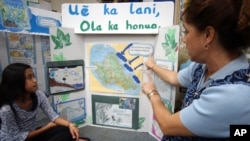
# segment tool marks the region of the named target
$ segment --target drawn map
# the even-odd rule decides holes
[[[138,54],[135,48],[139,49],[149,46],[147,45],[131,43],[129,44],[114,44],[110,45],[104,44],[90,44],[88,45],[90,57],[90,65],[91,69],[90,74],[90,90],[95,92],[118,93],[122,93],[134,95],[139,95],[141,92],[142,74],[141,70],[143,66],[143,56],[140,54]]]

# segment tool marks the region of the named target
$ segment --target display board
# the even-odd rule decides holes
[[[54,39],[50,39],[51,51],[51,61],[59,61],[81,59],[85,61],[85,79],[86,85],[85,89],[77,92],[70,92],[58,95],[53,95],[55,105],[73,100],[81,99],[85,99],[86,115],[85,123],[79,126],[89,125],[93,126],[115,128],[143,132],[148,132],[158,140],[162,134],[154,118],[150,103],[145,95],[141,91],[142,84],[147,81],[146,72],[147,70],[144,64],[149,55],[154,54],[156,62],[160,67],[164,67],[172,70],[177,71],[178,52],[179,40],[179,26],[173,26],[173,20],[174,2],[170,1],[166,2],[124,3],[94,4],[76,3],[72,4],[68,3],[62,6],[62,27],[50,27],[50,37],[54,37],[60,34],[67,37],[65,41],[60,41],[62,44],[55,42]],[[154,74],[154,80],[161,95],[163,102],[170,111],[174,111],[175,101],[175,88],[165,83]],[[137,24],[147,23],[153,23],[159,25],[154,29],[141,29],[131,30],[122,28],[124,21],[124,17],[119,15],[125,14],[126,20],[131,21],[136,17],[142,20]],[[151,20],[151,14],[132,14],[130,10],[135,7],[139,8],[138,12],[144,8],[154,6],[155,11],[159,12],[161,23],[156,20]],[[93,30],[91,29],[84,31],[77,29],[83,23],[98,23],[101,30]],[[110,30],[106,30],[108,21],[120,21],[117,24],[118,29]],[[103,12],[92,10],[97,7],[110,12],[110,14]],[[84,12],[88,13],[88,16],[83,16]],[[135,104],[129,106],[130,102]],[[99,18],[93,18],[94,15]],[[69,21],[76,21],[73,23]],[[103,22],[100,22],[101,18]]]
[[[179,26],[173,26],[174,12],[174,1],[162,2],[128,3],[90,4],[80,3],[64,4],[62,7],[62,27],[58,26],[50,26],[48,36],[38,35],[34,32],[27,29],[21,31],[19,30],[1,29],[7,31],[0,34],[1,45],[0,58],[2,68],[13,62],[23,62],[32,65],[35,73],[38,77],[39,88],[49,93],[52,99],[54,107],[57,113],[75,123],[77,126],[82,127],[87,125],[120,129],[124,129],[139,132],[148,132],[158,140],[162,134],[152,112],[151,105],[146,96],[142,93],[141,88],[142,84],[148,80],[145,74],[147,70],[144,64],[149,55],[153,53],[156,62],[159,66],[177,71],[177,56],[179,49]],[[82,77],[85,83],[84,88],[76,91],[68,91],[52,94],[49,88],[49,75],[47,62],[75,61],[73,60],[81,60],[84,62],[83,73],[85,77]],[[175,104],[175,88],[165,83],[154,74],[154,80],[164,103],[172,112]],[[89,26],[88,30],[77,29],[81,24],[85,29],[85,25]],[[45,12],[38,10],[38,16],[41,12],[41,18]],[[95,11],[96,7],[100,7],[101,11]],[[46,32],[39,32],[39,34],[47,34]],[[96,112],[97,111],[102,111],[103,115]],[[83,16],[86,11],[89,15]],[[61,82],[65,83],[62,76]],[[101,118],[104,114],[107,118]],[[104,112],[101,107],[105,107]],[[25,31],[30,34],[24,34]],[[44,22],[48,20],[41,20]]]

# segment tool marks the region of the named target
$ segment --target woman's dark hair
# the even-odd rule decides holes
[[[4,105],[6,104],[11,106],[12,109],[16,116],[16,112],[12,105],[15,100],[19,98],[24,101],[25,99],[25,80],[26,82],[25,74],[25,70],[31,68],[31,66],[26,64],[20,63],[14,63],[9,65],[3,70],[2,74],[2,78],[0,84],[0,108]],[[31,110],[35,110],[38,102],[36,94],[31,94],[32,102],[32,106]]]
[[[247,49],[250,45],[250,0],[189,0],[184,7],[186,7],[182,15],[186,22],[193,25],[200,31],[204,31],[207,26],[212,26],[216,30],[220,42],[223,47],[230,52],[238,50]]]

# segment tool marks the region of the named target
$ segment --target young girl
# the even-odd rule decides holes
[[[38,90],[37,82],[32,69],[30,65],[19,63],[13,63],[8,66],[3,70],[2,74],[2,78],[0,86],[0,121],[1,119],[0,128],[0,140],[3,141],[53,141],[66,141],[79,140],[79,131],[77,127],[72,123],[66,119],[60,118],[58,114],[54,112],[46,96],[43,92]],[[46,115],[50,121],[47,125],[39,128],[36,127],[36,117],[38,112],[39,106]]]

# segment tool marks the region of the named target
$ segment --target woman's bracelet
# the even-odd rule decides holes
[[[144,94],[148,95],[152,93],[153,92],[157,92],[157,90],[152,90]]]
[[[151,96],[154,95],[159,95],[159,93],[157,92],[152,92],[151,94],[147,95],[147,96],[150,101]]]
[[[149,100],[150,100],[151,96],[154,95],[158,95],[159,94],[157,90],[153,90],[147,93],[146,94]]]

